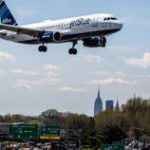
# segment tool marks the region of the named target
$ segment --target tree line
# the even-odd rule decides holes
[[[98,115],[94,117],[90,117],[86,115],[82,114],[68,113],[61,113],[54,109],[52,109],[42,112],[41,115],[37,116],[27,116],[19,114],[17,114],[13,115],[9,114],[2,116],[0,116],[0,122],[3,123],[13,123],[20,122],[32,124],[45,124],[58,123],[60,124],[62,129],[69,129],[67,135],[68,136],[63,138],[74,138],[78,139],[79,137],[78,131],[80,131],[81,141],[83,145],[99,145],[102,143],[107,143],[111,144],[111,143],[120,141],[126,138],[141,138],[144,140],[149,140],[150,142],[150,100],[148,99],[144,99],[139,97],[135,97],[130,99],[129,99],[126,104],[122,105],[122,107],[118,110],[110,110],[102,112]]]

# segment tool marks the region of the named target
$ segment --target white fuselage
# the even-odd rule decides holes
[[[84,16],[72,18],[57,20],[54,21],[50,20],[44,21],[39,23],[21,26],[22,27],[34,29],[38,29],[43,31],[47,31],[58,32],[61,34],[61,39],[56,41],[55,39],[46,40],[45,43],[58,43],[67,42],[75,40],[82,40],[86,38],[89,38],[93,36],[105,36],[116,32],[122,29],[122,23],[116,18],[113,15],[109,14],[96,14],[94,15]],[[42,41],[41,41],[39,37],[27,35],[25,34],[19,34],[17,33],[4,30],[0,31],[0,38],[2,38],[6,40],[8,40],[19,43],[32,44],[39,44],[44,42]]]

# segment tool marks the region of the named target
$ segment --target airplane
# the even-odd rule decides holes
[[[72,42],[72,48],[69,49],[69,54],[75,55],[77,54],[77,50],[75,47],[78,42],[79,41],[83,41],[83,45],[86,47],[105,47],[106,45],[106,36],[110,35],[119,31],[122,29],[123,25],[116,17],[110,14],[97,14],[70,18],[57,20],[48,20],[38,23],[26,25],[23,25],[19,26],[14,17],[10,11],[4,0],[0,0],[0,16],[1,20],[0,29],[0,38],[6,40],[12,41],[17,43],[28,44],[40,44],[39,48],[39,52],[47,52],[47,48],[44,44],[53,43],[59,43]]]

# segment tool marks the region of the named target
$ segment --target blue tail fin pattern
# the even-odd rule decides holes
[[[15,25],[14,26],[18,25],[16,21],[11,13],[4,0],[0,0],[0,14],[1,24],[11,25]]]

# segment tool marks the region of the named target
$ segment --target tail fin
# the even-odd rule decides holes
[[[0,15],[1,23],[4,24],[17,26],[18,25],[12,14],[6,4],[4,0],[0,0]]]

